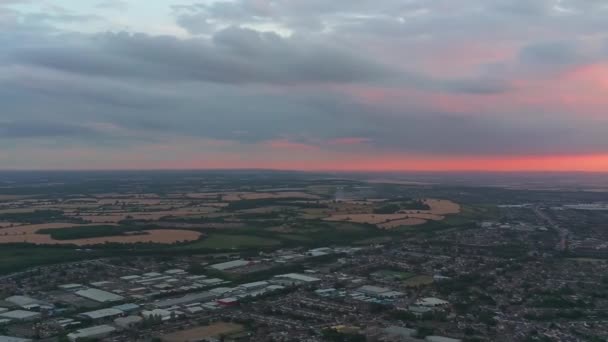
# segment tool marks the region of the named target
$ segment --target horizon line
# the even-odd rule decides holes
[[[11,169],[4,169],[0,168],[0,172],[131,172],[135,171],[144,172],[154,172],[183,171],[189,172],[216,171],[244,171],[289,172],[318,173],[547,173],[558,174],[573,173],[596,174],[608,174],[608,170],[604,171],[576,170],[485,170],[481,169],[461,170],[456,169],[436,170],[431,169],[427,170],[406,169],[398,170],[363,170],[359,169],[345,170],[319,169],[315,170],[311,169],[292,169],[270,168],[145,168],[113,168],[91,169],[87,168],[79,169],[39,168]]]

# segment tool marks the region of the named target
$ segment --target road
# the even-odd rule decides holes
[[[559,233],[560,239],[560,243],[556,248],[562,251],[566,249],[568,237],[570,236],[570,232],[568,229],[561,227],[548,215],[541,210],[539,206],[534,206],[532,209],[537,216],[544,221],[553,229]]]

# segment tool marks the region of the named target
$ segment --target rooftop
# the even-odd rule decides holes
[[[35,317],[40,316],[40,314],[36,312],[29,311],[23,310],[13,310],[15,311],[11,311],[0,313],[0,317],[14,319],[18,319],[18,320],[34,318]]]
[[[123,297],[109,292],[97,289],[85,289],[87,290],[82,290],[75,292],[78,295],[101,303],[119,301],[124,299]]]
[[[114,316],[118,316],[123,314],[125,313],[121,310],[113,308],[105,308],[107,309],[103,309],[87,312],[81,314],[92,319],[98,319],[110,317]]]
[[[251,262],[246,260],[241,259],[237,260],[216,264],[209,266],[214,269],[222,271],[232,269],[249,265]]]
[[[72,340],[76,340],[80,338],[84,338],[113,333],[117,329],[108,325],[98,325],[100,326],[95,326],[87,328],[80,329],[75,332],[68,334],[68,337]]]
[[[15,295],[7,298],[4,300],[6,301],[21,307],[33,304],[40,304],[41,302],[37,299],[26,296],[19,295]]]
[[[295,273],[290,273],[288,274],[278,275],[274,277],[277,278],[283,278],[300,281],[305,282],[316,282],[321,280],[317,278]]]

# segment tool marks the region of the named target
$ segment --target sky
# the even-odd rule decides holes
[[[352,171],[608,171],[608,2],[599,0],[105,0],[0,0],[0,169],[176,169],[247,168]]]

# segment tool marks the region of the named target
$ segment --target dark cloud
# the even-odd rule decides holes
[[[51,138],[60,137],[64,138],[69,137],[78,137],[83,138],[90,137],[97,132],[89,128],[77,125],[53,122],[42,122],[20,121],[13,121],[11,122],[0,122],[0,138],[6,139],[9,138]]]
[[[190,81],[241,84],[302,84],[385,83],[417,87],[423,89],[462,93],[488,94],[505,92],[511,89],[505,81],[484,77],[461,79],[439,79],[416,72],[401,70],[399,66],[390,66],[366,57],[358,51],[299,36],[285,38],[275,33],[257,31],[235,27],[231,27],[214,33],[211,39],[197,38],[183,40],[168,36],[152,36],[141,34],[134,35],[125,33],[100,35],[92,38],[73,37],[70,43],[59,47],[54,44],[46,44],[41,47],[16,48],[11,54],[13,63],[26,64],[86,75],[122,78],[174,81]]]
[[[152,36],[141,34],[106,34],[62,46],[23,48],[12,51],[15,62],[42,66],[65,71],[102,76],[123,77],[232,83],[271,83],[344,82],[373,81],[388,77],[391,73],[385,66],[353,53],[312,41],[284,38],[274,33],[265,33],[233,27],[216,33],[211,41],[204,39],[181,40],[170,36]]]
[[[24,14],[0,10],[0,97],[2,101],[0,139],[55,139],[63,136],[75,144],[124,145],[186,137],[231,140],[244,144],[254,144],[280,138],[325,147],[324,142],[346,137],[362,138],[377,152],[408,152],[443,155],[550,154],[603,153],[608,145],[608,122],[572,116],[568,109],[506,108],[435,110],[442,97],[385,100],[373,92],[386,88],[436,95],[462,95],[475,99],[507,95],[520,90],[511,85],[536,70],[556,70],[605,59],[606,55],[586,47],[586,42],[608,29],[605,12],[600,1],[563,0],[558,8],[555,1],[494,0],[438,1],[411,0],[351,1],[234,0],[174,7],[176,23],[194,35],[186,37],[162,36],[140,33],[70,34],[53,26],[59,21],[75,23],[94,19],[86,16],[72,17],[72,13]],[[493,52],[496,42],[506,42],[514,49],[492,65],[458,66],[472,45]],[[349,87],[360,89],[363,94],[352,95]],[[368,90],[371,101],[361,100]],[[448,47],[460,48],[452,56]]]

